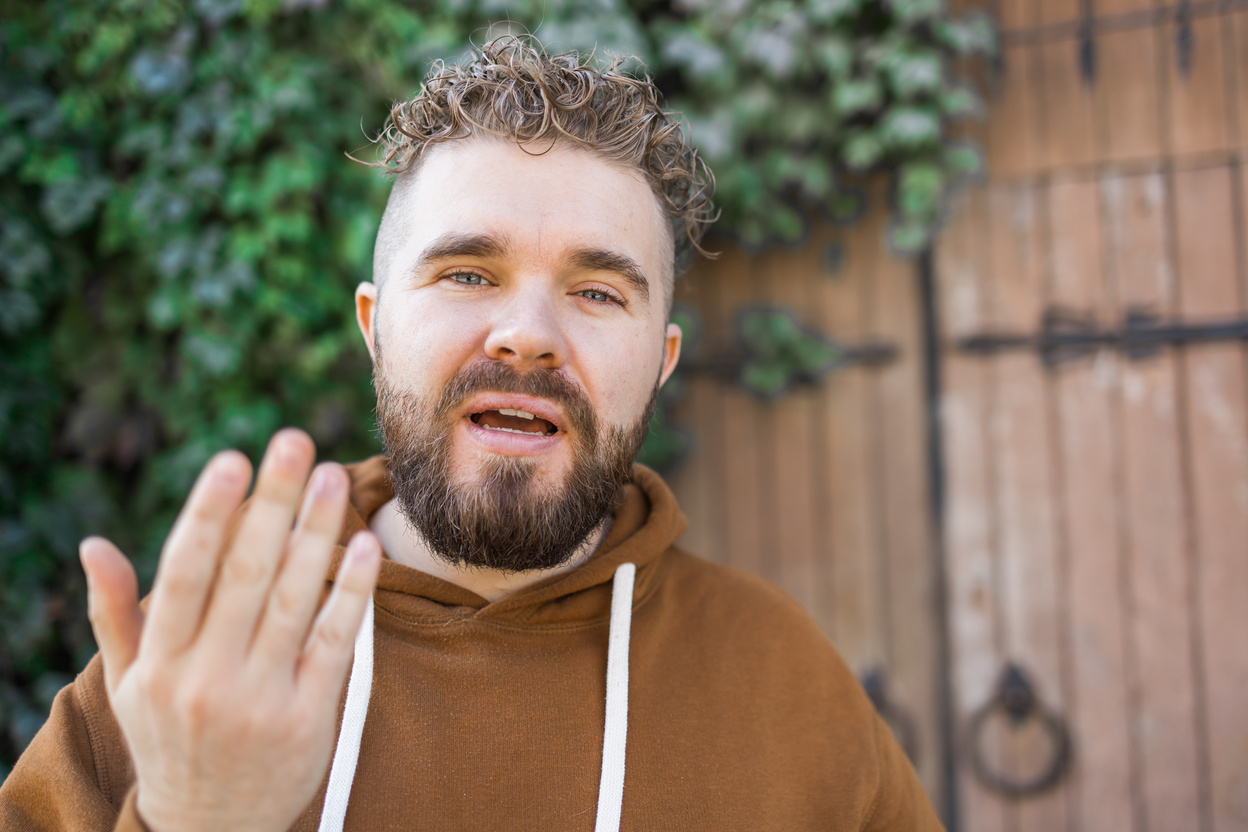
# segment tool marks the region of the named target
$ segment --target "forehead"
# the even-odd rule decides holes
[[[657,294],[671,270],[671,245],[669,225],[659,201],[640,174],[571,146],[557,145],[542,152],[526,150],[509,141],[472,138],[430,148],[418,168],[401,175],[392,192],[379,237],[379,256],[385,242],[388,272],[401,272],[413,264],[431,242],[448,234],[492,236],[509,240],[519,257],[551,266],[566,252],[594,248],[617,251],[639,262]]]

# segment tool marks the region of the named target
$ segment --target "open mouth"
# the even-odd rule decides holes
[[[482,410],[483,411],[472,413],[470,417],[474,424],[488,430],[535,436],[551,436],[559,430],[553,423],[524,410],[508,408]]]

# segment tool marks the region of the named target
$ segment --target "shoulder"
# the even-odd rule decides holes
[[[838,811],[848,812],[853,828],[935,830],[940,829],[912,769],[854,675],[820,626],[796,601],[770,582],[744,571],[703,560],[675,547],[664,553],[664,574],[648,617],[653,621],[649,635],[659,636],[666,659],[652,663],[670,675],[665,691],[696,691],[696,708],[715,715],[716,730],[735,753],[747,753],[761,771],[773,765],[784,771],[794,794],[813,795],[836,782]],[[680,713],[681,701],[668,698],[662,707]]]
[[[809,646],[831,649],[831,644],[811,615],[783,590],[757,575],[728,566],[711,562],[677,547],[672,547],[665,555],[667,573],[664,577],[664,591],[680,600],[681,606],[700,619],[709,619],[735,633],[756,633],[767,636],[782,635],[805,642],[810,642]]]
[[[76,680],[61,690],[55,698],[50,715],[0,788],[0,828],[112,828],[134,777],[126,743],[109,705],[98,654]]]
[[[875,712],[857,680],[821,627],[802,606],[777,586],[760,577],[732,567],[713,563],[673,546],[664,556],[666,571],[659,590],[662,613],[682,642],[719,655],[747,672],[740,684],[774,688],[776,693],[786,691],[808,702],[824,702],[839,720],[847,719],[865,728],[870,725]]]

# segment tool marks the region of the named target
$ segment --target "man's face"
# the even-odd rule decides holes
[[[357,290],[357,317],[375,362],[381,424],[401,507],[436,552],[455,561],[508,569],[550,567],[566,559],[600,520],[641,439],[655,391],[675,366],[680,344],[680,328],[667,324],[665,279],[671,270],[671,244],[665,215],[642,177],[585,152],[558,146],[539,156],[502,141],[468,139],[432,149],[418,171],[397,183],[379,235],[375,272],[384,303],[371,283]]]

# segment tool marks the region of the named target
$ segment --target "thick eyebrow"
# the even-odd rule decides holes
[[[603,249],[579,249],[572,252],[568,259],[573,266],[586,271],[604,271],[616,273],[624,278],[638,293],[644,301],[649,302],[650,295],[649,284],[639,264],[627,255]]]
[[[502,258],[508,251],[511,245],[506,238],[488,234],[465,234],[451,232],[434,239],[421,253],[416,259],[409,271],[413,273],[418,272],[432,262],[458,257]]]

